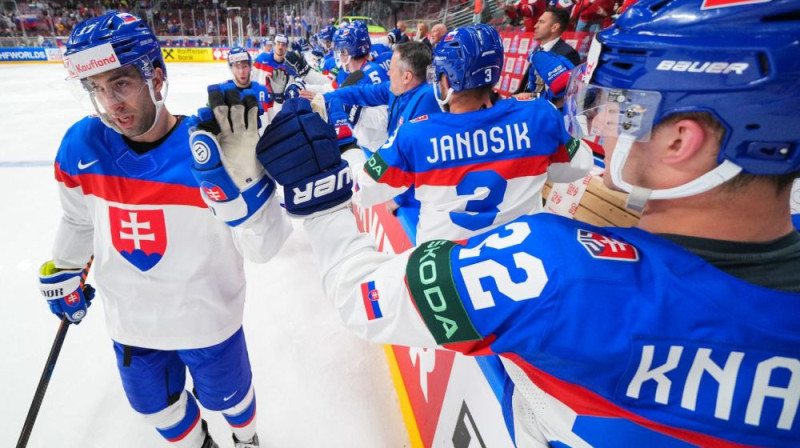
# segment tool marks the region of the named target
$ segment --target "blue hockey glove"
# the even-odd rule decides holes
[[[84,318],[94,296],[95,291],[93,287],[85,283],[88,267],[81,269],[57,269],[53,261],[47,261],[40,267],[39,278],[39,288],[42,295],[47,301],[52,313],[60,318],[64,315],[71,322],[77,324]]]
[[[258,140],[258,122],[257,118],[258,104],[254,92],[245,89],[241,96],[237,89],[223,90],[216,84],[208,87],[210,108],[201,108],[190,127],[190,143],[194,159],[192,172],[200,187],[203,199],[216,217],[231,226],[237,226],[251,216],[265,204],[274,189],[274,184],[265,174],[255,156],[255,146]]]
[[[408,38],[403,32],[403,31],[398,28],[394,28],[388,32],[387,37],[390,44],[394,44],[401,43],[408,40]]]
[[[300,96],[300,91],[305,90],[306,86],[305,82],[299,79],[296,79],[289,83],[284,92],[284,96],[285,100],[287,99],[296,98]]]
[[[327,102],[328,108],[328,121],[334,127],[336,134],[338,147],[341,153],[358,146],[353,133],[352,128],[349,122],[348,117],[340,100],[334,96]]]
[[[545,51],[535,51],[528,57],[528,61],[531,65],[528,88],[532,92],[536,92],[540,90],[537,85],[537,80],[541,79],[547,88],[543,95],[544,99],[551,100],[560,98],[565,94],[567,85],[569,83],[570,71],[574,66],[569,60],[564,57],[553,52]]]
[[[328,213],[347,206],[352,195],[353,182],[348,163],[341,158],[334,129],[312,110],[308,100],[297,98],[286,101],[282,109],[267,128],[258,143],[257,150],[258,158],[271,176],[284,187],[285,205],[288,213],[295,216],[310,217]]]

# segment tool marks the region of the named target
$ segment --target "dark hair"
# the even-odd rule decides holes
[[[430,48],[424,43],[420,41],[411,41],[395,45],[394,52],[398,53],[401,61],[407,65],[409,70],[413,73],[414,78],[424,81],[426,80],[428,66],[432,64],[432,54]]]
[[[560,24],[559,35],[567,29],[569,22],[570,17],[568,12],[564,9],[556,7],[549,7],[545,9],[545,12],[550,12],[552,15],[556,23]]]

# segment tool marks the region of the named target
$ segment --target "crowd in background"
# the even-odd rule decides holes
[[[202,39],[175,39],[171,42],[176,45],[224,45],[223,39],[228,35],[228,17],[242,16],[242,33],[253,46],[257,46],[258,39],[279,33],[299,37],[306,37],[323,26],[333,23],[335,19],[306,15],[297,10],[280,10],[266,6],[260,7],[253,1],[248,1],[245,8],[229,9],[229,3],[212,0],[186,0],[163,2],[148,0],[106,0],[93,2],[64,1],[44,3],[19,3],[16,11],[0,10],[0,38],[36,37],[39,46],[52,46],[64,44],[54,38],[67,36],[78,22],[111,10],[130,12],[145,18],[159,36],[198,37]],[[488,4],[482,8],[495,14],[476,14],[476,19],[507,30],[532,31],[537,20],[547,7],[552,6],[569,10],[571,21],[566,31],[597,31],[612,24],[616,17],[637,0],[495,0],[494,5]],[[402,13],[391,17],[373,18],[387,23],[386,30],[396,27],[398,19],[405,18]],[[30,46],[34,41],[5,39],[0,46]],[[428,26],[424,20],[406,18],[406,22]],[[462,8],[474,7],[474,2],[464,1]],[[203,39],[210,36],[221,36],[221,40]],[[432,19],[430,24],[440,20]]]

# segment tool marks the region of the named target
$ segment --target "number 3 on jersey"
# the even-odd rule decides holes
[[[527,222],[512,222],[490,235],[475,247],[461,250],[458,255],[458,259],[463,262],[478,257],[484,258],[476,263],[462,265],[459,269],[475,311],[495,306],[496,301],[495,292],[516,302],[539,297],[548,281],[548,278],[541,260],[524,251],[516,251],[509,255],[507,251],[491,253],[491,256],[500,260],[489,258],[484,248],[499,249],[508,249],[519,245],[532,233]],[[523,270],[524,276],[517,273],[514,277],[523,279],[516,283],[512,278],[512,270]],[[495,287],[489,282],[482,283],[482,279],[493,279]]]
[[[455,188],[459,196],[480,196],[484,194],[481,189],[488,191],[482,199],[469,200],[464,208],[465,212],[450,212],[450,219],[458,226],[474,231],[491,226],[500,210],[498,206],[502,203],[507,188],[507,180],[495,172],[491,171],[474,171],[466,174]]]

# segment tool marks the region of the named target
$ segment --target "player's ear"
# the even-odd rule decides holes
[[[681,119],[660,127],[656,132],[656,138],[660,140],[665,151],[663,158],[664,162],[670,164],[678,164],[697,157],[706,157],[703,150],[715,144],[713,132],[695,120],[691,119]]]
[[[160,95],[161,88],[163,87],[164,79],[164,70],[160,67],[154,67],[152,81],[153,85],[153,89],[157,95]]]

